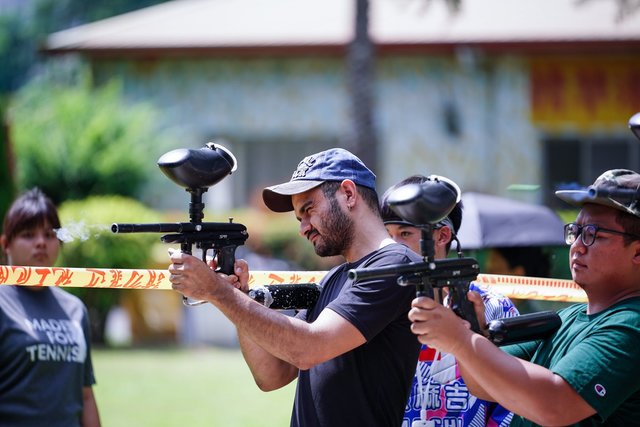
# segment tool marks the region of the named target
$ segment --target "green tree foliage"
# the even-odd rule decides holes
[[[14,195],[14,187],[11,174],[12,158],[10,148],[8,141],[7,130],[4,123],[0,122],[0,202],[0,218],[4,218],[5,213],[13,199]]]
[[[49,33],[139,9],[167,1],[167,0],[35,0],[19,2],[0,10],[0,72],[0,122],[4,121],[6,106],[12,94],[28,81],[39,65],[46,60],[38,50],[39,46]],[[4,171],[0,178],[0,192],[5,197],[0,199],[0,215],[3,215],[7,207],[7,200],[12,198],[14,191],[13,176],[9,174],[8,164],[10,159],[5,158],[10,141],[0,135],[0,142],[3,146],[0,150],[0,167]]]
[[[39,79],[27,85],[17,93],[10,108],[11,125],[16,162],[17,186],[20,191],[37,185],[57,203],[70,199],[80,199],[90,195],[113,194],[136,197],[145,181],[153,164],[148,158],[157,158],[157,153],[149,152],[148,147],[159,147],[153,126],[154,110],[146,104],[127,105],[122,98],[119,83],[113,82],[99,88],[92,88],[86,72],[82,74],[77,83],[54,84],[48,79]]]
[[[168,1],[169,0],[94,0],[90,1],[82,0],[38,0],[34,9],[34,21],[41,31],[50,32],[57,31],[82,24],[99,20],[140,9],[150,6]]]
[[[36,0],[19,4],[0,13],[0,80],[0,99],[16,90],[26,82],[34,65],[47,59],[37,50],[48,34],[54,32],[150,6],[167,1],[167,0]]]
[[[25,80],[30,67],[35,61],[36,56],[35,41],[33,37],[27,33],[27,29],[19,15],[15,14],[10,14],[6,15],[0,15],[0,65],[0,98],[4,99],[8,93],[12,92],[18,88]],[[4,104],[3,100],[0,105]]]

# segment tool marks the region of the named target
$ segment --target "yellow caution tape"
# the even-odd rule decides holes
[[[540,300],[570,302],[587,302],[586,292],[572,280],[523,276],[496,275],[488,274],[479,274],[477,278],[474,282],[487,287],[508,297],[514,299]]]
[[[164,290],[171,289],[168,270],[136,269],[120,269],[8,266],[0,265],[0,285],[44,286],[123,289],[155,289]],[[586,302],[586,293],[572,280],[501,275],[480,274],[474,282],[488,287],[510,298],[574,302]],[[327,271],[251,271],[249,282],[250,286],[257,285],[319,283]]]

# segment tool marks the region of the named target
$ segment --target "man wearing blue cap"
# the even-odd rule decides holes
[[[451,312],[428,298],[415,298],[410,315],[412,329],[422,343],[456,355],[465,381],[474,395],[498,402],[515,413],[511,426],[555,425],[592,426],[637,426],[640,419],[640,310],[640,174],[623,168],[604,172],[589,189],[555,192],[559,198],[581,209],[575,222],[565,225],[565,242],[570,245],[570,264],[573,280],[584,289],[588,299],[587,304],[576,304],[559,312],[563,325],[550,338],[498,348],[481,335],[472,333],[467,325]]]
[[[346,262],[328,272],[321,283],[323,289],[314,307],[300,312],[295,318],[268,309],[252,300],[245,294],[247,269],[238,262],[236,271],[240,282],[214,272],[197,258],[178,253],[171,256],[173,264],[169,267],[173,288],[191,298],[209,301],[217,307],[236,325],[243,354],[258,386],[265,391],[281,388],[298,378],[291,426],[400,426],[420,346],[410,329],[408,313],[415,291],[412,287],[400,287],[393,278],[354,281],[348,278],[348,270],[359,267],[377,267],[421,261],[421,257],[389,238],[380,215],[374,175],[359,159],[347,150],[335,148],[306,157],[299,164],[290,181],[263,189],[263,199],[267,207],[276,212],[293,211],[300,224],[300,234],[310,241],[319,256],[343,256]]]

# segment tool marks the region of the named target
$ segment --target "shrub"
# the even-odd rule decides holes
[[[88,72],[81,71],[77,77],[58,82],[55,77],[45,76],[31,82],[22,88],[14,98],[9,111],[15,151],[17,179],[17,186],[21,190],[38,185],[56,204],[71,199],[82,199],[91,195],[104,194],[119,194],[130,197],[138,196],[150,173],[153,165],[148,159],[157,157],[163,148],[157,131],[152,127],[155,110],[146,104],[128,105],[123,99],[120,82],[113,81],[99,88],[92,88]]]

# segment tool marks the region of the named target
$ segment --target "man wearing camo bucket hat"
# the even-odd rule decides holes
[[[556,425],[593,426],[623,426],[640,425],[640,299],[640,173],[625,169],[605,171],[590,187],[582,190],[556,191],[559,198],[581,209],[575,221],[565,226],[565,242],[570,245],[570,266],[573,279],[587,293],[588,303],[571,306],[559,312],[562,322],[560,329],[547,339],[498,348],[481,335],[472,333],[454,313],[426,298],[415,299],[409,316],[413,323],[412,328],[422,343],[455,355],[470,391],[476,396],[496,401],[516,414],[510,426]]]

